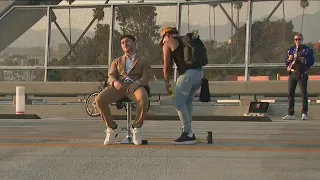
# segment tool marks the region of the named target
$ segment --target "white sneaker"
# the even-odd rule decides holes
[[[133,143],[136,145],[141,145],[142,144],[141,133],[141,128],[134,128],[133,127],[132,132],[133,138],[132,136],[133,140]]]
[[[117,127],[116,129],[108,128],[105,130],[106,134],[106,139],[105,137],[104,145],[111,144],[112,144],[119,133],[120,131],[121,130]]]
[[[294,120],[295,118],[296,117],[291,115],[287,115],[281,118],[284,120]]]
[[[303,120],[307,120],[307,115],[303,113],[301,119]]]

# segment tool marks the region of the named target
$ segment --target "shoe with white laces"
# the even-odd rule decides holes
[[[284,120],[295,120],[295,116],[291,115],[287,115],[281,118]]]
[[[140,145],[142,144],[141,133],[141,128],[134,128],[132,129],[132,133],[133,137],[132,135],[133,143],[136,145]]]
[[[112,144],[116,138],[120,131],[121,130],[117,127],[116,129],[108,128],[105,130],[106,134],[106,139],[105,137],[104,145]]]
[[[307,114],[303,113],[301,119],[303,120],[307,120]]]

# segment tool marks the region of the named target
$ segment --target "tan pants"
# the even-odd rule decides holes
[[[139,128],[143,125],[143,121],[149,107],[149,97],[144,87],[140,87],[136,89],[136,91],[132,94],[128,92],[121,92],[111,86],[108,86],[101,92],[99,94],[96,98],[96,103],[99,111],[107,127],[115,129],[117,126],[116,122],[114,122],[111,113],[109,105],[125,97],[126,97],[137,104],[136,111],[136,115],[135,120],[132,125],[135,128]]]

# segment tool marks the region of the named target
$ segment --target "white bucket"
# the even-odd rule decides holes
[[[24,114],[25,112],[25,87],[19,86],[17,86],[16,89],[16,114]]]

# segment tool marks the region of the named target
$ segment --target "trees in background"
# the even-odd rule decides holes
[[[156,22],[157,13],[156,12],[156,7],[152,6],[120,6],[115,8],[115,12],[117,24],[113,32],[112,47],[112,59],[122,55],[120,43],[120,36],[123,34],[132,34],[136,36],[137,40],[137,46],[142,56],[149,59],[153,65],[162,65],[162,51],[159,45],[160,35],[160,27]],[[293,22],[282,19],[275,21],[265,20],[259,21],[255,21],[252,26],[251,63],[283,63],[286,50],[293,44],[292,39],[294,32]],[[49,66],[106,65],[104,72],[106,73],[109,56],[110,29],[110,25],[103,21],[105,17],[104,9],[100,7],[93,9],[93,17],[96,21],[93,37],[84,36],[76,47],[71,56],[67,56],[61,59],[53,59],[49,62]],[[212,46],[214,40],[205,40],[210,64],[244,64],[245,58],[246,24],[244,24],[232,35],[231,39],[236,39],[236,43],[221,42],[216,46]],[[49,81],[95,81],[100,79],[97,70],[49,70],[48,77]],[[230,71],[224,70],[206,70],[206,76],[210,78],[224,79],[228,75],[244,75],[244,69],[234,69]],[[254,72],[261,75],[266,75],[271,71],[259,70]],[[43,72],[36,74],[35,79],[43,79]],[[162,78],[162,71],[156,72],[157,79]],[[237,11],[243,6],[240,4],[234,4]],[[230,52],[236,52],[231,57]],[[239,24],[237,19],[237,26]]]
[[[150,60],[152,64],[161,64],[161,50],[158,44],[160,37],[159,31],[160,27],[156,23],[156,8],[153,6],[122,6],[115,9],[116,19],[120,26],[121,27],[114,29],[112,43],[113,48],[112,58],[116,58],[122,55],[122,50],[120,44],[120,36],[123,34],[132,34],[136,36],[137,40],[137,46],[141,55]],[[93,38],[86,36],[81,40],[74,50],[77,55],[67,56],[58,61],[51,61],[50,65],[55,65],[59,66],[68,65],[106,65],[106,69],[108,64],[110,25],[102,22],[104,18],[104,13],[103,8],[97,8],[93,10],[93,17],[97,19],[94,36]],[[51,80],[72,81],[95,81],[99,79],[99,76],[96,70],[89,71],[79,70],[50,70],[50,74],[55,74]]]

